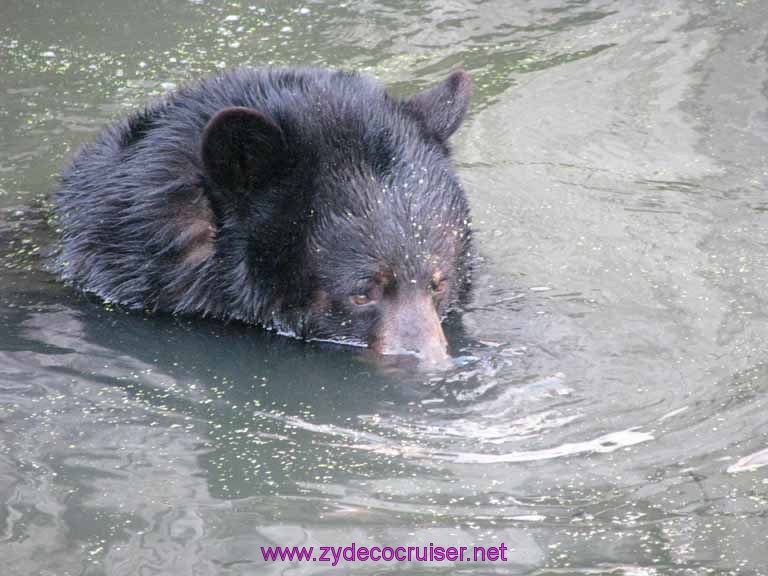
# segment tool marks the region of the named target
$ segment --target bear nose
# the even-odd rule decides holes
[[[424,365],[431,367],[448,367],[450,357],[447,351],[447,343],[440,319],[431,298],[427,293],[396,301],[386,308],[378,332],[373,340],[372,347],[381,354],[390,355],[408,354],[417,356]]]

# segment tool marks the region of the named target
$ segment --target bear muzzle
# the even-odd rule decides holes
[[[440,319],[432,299],[429,294],[413,294],[389,304],[384,310],[378,327],[369,342],[369,348],[383,355],[407,355],[416,356],[426,367],[445,367],[450,366],[447,342]]]

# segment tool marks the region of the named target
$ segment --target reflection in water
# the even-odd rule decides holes
[[[0,468],[0,549],[4,574],[187,574],[321,573],[316,564],[264,563],[261,545],[496,545],[503,541],[513,553],[505,565],[467,563],[462,572],[476,574],[763,574],[766,566],[766,455],[768,228],[765,221],[765,29],[766,7],[758,3],[626,2],[426,2],[291,3],[145,2],[30,3],[13,0],[0,5]],[[44,201],[63,159],[104,122],[193,77],[237,64],[339,65],[376,75],[405,95],[462,66],[472,73],[477,88],[471,118],[458,138],[457,163],[471,197],[479,255],[474,302],[448,329],[457,360],[454,369],[437,375],[371,363],[363,352],[277,337],[250,327],[128,313],[75,294],[46,272],[43,257],[53,243]],[[412,564],[407,572],[455,574],[462,566]],[[381,574],[405,567],[357,563],[340,569]]]

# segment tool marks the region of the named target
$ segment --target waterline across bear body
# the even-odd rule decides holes
[[[471,266],[469,212],[466,196],[454,172],[447,141],[465,118],[472,84],[465,72],[455,72],[439,85],[407,99],[393,99],[379,83],[358,74],[319,69],[239,69],[183,88],[107,129],[79,151],[65,171],[54,199],[62,237],[61,268],[63,277],[78,288],[129,307],[239,320],[310,338],[364,345],[384,354],[414,354],[429,362],[445,360],[448,349],[440,321],[468,292]]]

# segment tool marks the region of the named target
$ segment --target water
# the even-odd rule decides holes
[[[277,2],[4,0],[0,11],[0,574],[13,575],[213,575],[346,573],[600,575],[768,574],[768,204],[765,193],[768,171],[768,6],[759,2],[587,0],[564,2],[452,1]],[[103,124],[173,86],[228,66],[269,64],[340,66],[376,75],[401,95],[426,87],[461,65],[473,75],[476,87],[471,116],[455,140],[457,165],[469,191],[481,257],[473,305],[449,331],[462,364],[447,374],[410,374],[377,366],[353,350],[295,342],[248,328],[127,313],[73,293],[45,271],[43,255],[54,239],[46,221],[47,198],[63,160]],[[296,563],[264,562],[260,545],[343,546],[507,545],[510,561],[490,563]]]

